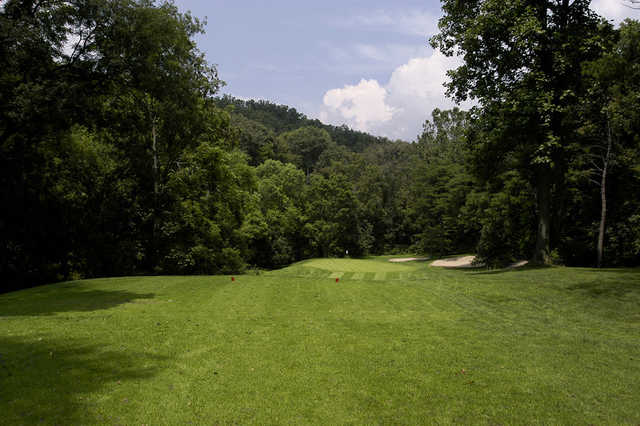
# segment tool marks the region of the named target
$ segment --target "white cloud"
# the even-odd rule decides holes
[[[424,45],[413,43],[386,43],[376,44],[359,42],[337,45],[327,42],[322,42],[318,44],[326,53],[325,57],[319,58],[317,66],[331,73],[338,73],[344,75],[352,75],[369,77],[375,73],[385,73],[406,62],[408,58],[425,56],[431,49]]]
[[[417,46],[414,44],[388,44],[376,45],[359,43],[353,46],[353,50],[358,57],[365,59],[385,63],[401,64],[407,60],[405,59],[419,56],[425,53],[427,49],[426,46]]]
[[[404,34],[425,36],[434,34],[437,29],[437,25],[438,17],[427,11],[419,10],[406,11],[401,13],[393,11],[376,10],[366,14],[349,17],[338,21],[338,25],[350,27],[359,27],[374,30],[394,32]]]
[[[422,52],[426,49],[426,45],[421,47],[397,44],[376,45],[366,44],[356,44],[341,47],[334,52],[342,67],[355,63],[349,67],[354,71],[366,72],[381,67],[395,67],[387,83],[374,80],[362,80],[356,86],[347,85],[340,89],[326,91],[323,105],[318,115],[322,121],[337,124],[346,124],[354,128],[394,139],[413,140],[421,131],[424,122],[435,108],[447,109],[456,106],[454,102],[445,96],[444,84],[447,80],[446,71],[458,67],[461,63],[460,59],[446,57],[437,51],[428,56]],[[390,31],[404,34],[428,36],[437,32],[438,17],[427,12],[398,13],[381,10],[377,10],[365,15],[356,16],[340,21],[340,25],[356,26],[378,31]],[[591,7],[602,16],[617,24],[628,17],[640,20],[640,10],[634,10],[625,5],[623,0],[593,0]],[[470,108],[474,103],[467,102],[459,106],[464,109]]]
[[[375,80],[362,80],[355,86],[348,85],[341,89],[334,89],[327,91],[324,97],[324,105],[320,115],[321,120],[335,124],[346,124],[354,128],[395,139],[413,140],[421,131],[423,122],[430,117],[432,110],[436,108],[446,109],[455,106],[455,102],[445,97],[445,89],[443,85],[447,79],[446,71],[460,65],[460,59],[446,57],[437,51],[430,56],[414,58],[394,70],[384,87]],[[466,103],[462,108],[468,108],[472,104]]]
[[[362,57],[373,60],[378,61],[384,61],[388,58],[385,54],[384,50],[381,47],[368,44],[356,44],[354,47],[356,52]]]
[[[592,9],[605,18],[617,24],[624,20],[626,18],[640,19],[640,10],[636,10],[629,7],[631,3],[630,1],[620,0],[594,0],[591,5]]]
[[[333,89],[326,92],[323,99],[324,106],[327,107],[319,114],[322,121],[333,121],[340,118],[348,121],[351,126],[359,130],[365,131],[369,131],[372,125],[388,122],[393,116],[394,112],[394,108],[386,104],[387,91],[375,80],[367,80],[363,79],[356,85],[347,85],[342,88]]]

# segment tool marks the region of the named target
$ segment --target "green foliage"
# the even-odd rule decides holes
[[[305,182],[304,173],[291,164],[284,164],[274,160],[267,160],[256,169],[257,179],[257,192],[250,209],[251,213],[243,225],[242,231],[246,237],[250,248],[250,263],[269,268],[285,265],[300,258],[302,250],[300,233],[304,219],[301,215]]]
[[[328,178],[318,175],[312,175],[305,194],[305,211],[307,220],[302,232],[310,243],[311,250],[307,255],[324,257],[331,256],[343,256],[348,249],[350,255],[357,256],[363,254],[364,250],[360,245],[360,234],[361,230],[358,201],[352,191],[351,186],[345,176],[339,175],[333,175]]]
[[[278,137],[277,148],[279,156],[285,161],[295,164],[299,168],[305,171],[307,175],[313,170],[321,155],[332,143],[330,136],[324,129],[320,129],[313,127],[303,127],[292,131],[283,133]]]
[[[585,61],[597,58],[603,52],[599,37],[602,32],[597,15],[591,11],[587,0],[579,0],[572,2],[519,0],[506,3],[498,0],[484,0],[468,1],[445,0],[442,5],[444,14],[439,23],[440,33],[431,39],[431,44],[449,56],[460,54],[465,64],[450,72],[449,93],[459,100],[471,98],[479,102],[478,111],[494,125],[481,124],[482,144],[491,146],[483,154],[489,154],[482,168],[491,170],[490,164],[497,164],[502,157],[509,156],[516,162],[512,163],[523,175],[527,174],[536,192],[537,234],[532,260],[538,263],[547,263],[552,243],[552,233],[558,233],[558,220],[552,213],[555,204],[554,191],[564,180],[567,148],[575,134],[575,126],[566,118],[582,92],[582,78],[575,70]]]
[[[478,262],[483,263],[491,267],[502,267],[514,262],[528,258],[533,249],[535,230],[531,228],[535,225],[535,201],[531,187],[517,172],[511,171],[502,176],[500,180],[504,186],[483,192],[474,192],[469,195],[465,208],[467,217],[474,216],[481,227],[480,236],[476,250]]]
[[[167,191],[169,176],[186,150],[193,150],[205,134],[220,140],[230,136],[228,120],[212,117],[208,106],[209,98],[221,84],[214,67],[207,65],[191,38],[203,29],[201,22],[187,14],[180,14],[173,4],[126,0],[111,2],[97,0],[93,2],[6,2],[0,10],[1,63],[0,79],[0,185],[3,208],[0,214],[0,271],[7,279],[1,290],[17,286],[29,286],[74,275],[108,275],[161,270],[159,258],[164,250],[160,236],[162,217],[170,215],[172,198]],[[197,216],[199,206],[181,206]],[[195,248],[194,259],[203,257],[201,249]]]
[[[274,157],[275,137],[275,133],[270,129],[261,123],[248,119],[241,115],[234,114],[231,119],[231,123],[238,133],[238,147],[248,154],[250,165],[256,166],[269,159]]]
[[[240,116],[254,123],[259,123],[277,135],[304,127],[312,127],[325,130],[336,144],[343,146],[354,152],[361,152],[372,146],[389,142],[387,139],[373,136],[369,134],[351,129],[345,125],[341,126],[326,125],[317,120],[310,119],[293,108],[283,105],[277,105],[268,101],[260,100],[241,100],[228,95],[213,99],[218,107],[230,110],[234,116]],[[239,119],[240,124],[245,120]]]
[[[244,261],[240,249],[244,244],[243,237],[236,231],[243,225],[246,206],[250,204],[250,193],[255,185],[255,178],[243,155],[237,152],[229,152],[205,140],[192,152],[185,152],[180,161],[180,167],[170,174],[168,185],[173,207],[163,219],[163,246],[167,247],[168,252],[161,264],[163,271],[182,274],[189,273],[211,274],[223,272],[238,272],[244,269]]]
[[[640,121],[638,96],[640,72],[638,65],[640,58],[637,46],[640,41],[640,27],[637,21],[625,21],[613,34],[607,25],[603,25],[600,41],[604,50],[601,57],[581,64],[586,94],[575,106],[571,117],[576,123],[577,131],[568,165],[567,215],[565,229],[559,243],[559,252],[569,265],[595,264],[601,214],[605,213],[603,244],[604,263],[610,265],[622,265],[635,264],[640,254],[634,247],[633,241],[638,238],[638,231],[630,219],[640,211],[640,204],[628,194],[636,193],[640,187],[639,175],[634,170],[640,160],[640,144],[638,140]],[[605,199],[603,204],[601,189],[603,174],[605,179]]]
[[[450,111],[433,110],[432,121],[427,120],[424,125],[424,131],[417,141],[418,156],[415,161],[412,175],[413,179],[411,189],[414,200],[411,213],[415,223],[414,247],[417,251],[434,255],[443,255],[472,249],[478,230],[468,224],[468,218],[463,212],[468,193],[472,190],[474,182],[466,166],[468,151],[466,144],[467,119],[468,114],[456,108]]]
[[[392,142],[343,127],[327,126],[298,114],[291,108],[262,101],[243,101],[226,96],[215,100],[217,105],[229,108],[233,124],[239,129],[241,148],[250,155],[253,163],[259,164],[258,174],[264,177],[267,170],[273,173],[273,165],[263,168],[272,159],[285,162],[303,171],[302,176],[307,175],[306,181],[299,185],[294,204],[296,209],[290,208],[288,199],[284,198],[266,180],[255,205],[269,204],[260,214],[255,213],[246,228],[251,236],[250,246],[258,257],[253,254],[251,262],[266,267],[274,267],[273,256],[276,241],[284,254],[278,258],[294,260],[317,253],[330,252],[342,254],[347,250],[342,243],[336,243],[334,237],[340,228],[338,216],[322,218],[320,222],[308,225],[303,233],[304,221],[308,220],[304,207],[311,183],[311,173],[316,173],[328,179],[332,176],[340,176],[357,200],[354,213],[358,218],[354,241],[348,244],[357,246],[356,250],[350,248],[350,254],[367,253],[379,253],[399,247],[408,247],[412,238],[406,211],[411,166],[416,150],[412,145],[401,141]],[[274,231],[279,226],[291,230],[281,235]],[[282,217],[298,218],[296,226],[284,225],[293,221]],[[273,230],[267,233],[260,230],[268,229]],[[323,229],[328,234],[320,236]],[[334,249],[327,248],[333,243]]]
[[[458,99],[475,98],[479,104],[469,112],[435,110],[415,144],[389,140],[310,119],[289,106],[214,96],[223,83],[193,42],[205,25],[169,1],[115,0],[26,2],[9,0],[0,7],[0,227],[0,273],[4,278],[0,291],[69,278],[148,273],[189,274],[239,273],[247,267],[274,268],[313,256],[355,256],[411,249],[432,254],[476,251],[488,265],[498,265],[530,255],[548,257],[552,247],[568,265],[592,262],[599,195],[591,162],[604,133],[610,129],[615,140],[607,187],[609,201],[607,249],[609,264],[637,264],[640,254],[639,202],[629,195],[640,191],[639,27],[637,21],[626,21],[617,30],[591,13],[587,1],[563,2],[444,1],[439,33],[431,41],[446,54],[461,53],[465,64],[451,72],[450,92]]]

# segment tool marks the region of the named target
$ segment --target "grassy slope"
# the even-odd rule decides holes
[[[424,263],[392,264],[379,257],[373,260],[312,260],[260,276],[240,276],[233,284],[228,277],[150,277],[103,279],[63,283],[0,296],[0,424],[45,423],[59,424],[103,422],[132,424],[199,423],[443,423],[640,424],[640,270],[601,271],[558,268],[491,273],[430,268]]]

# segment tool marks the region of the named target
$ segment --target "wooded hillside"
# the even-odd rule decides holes
[[[292,107],[216,96],[222,82],[193,40],[203,29],[202,22],[168,2],[115,0],[29,2],[9,0],[0,7],[0,268],[2,291],[70,278],[138,274],[209,274],[239,272],[249,267],[276,268],[304,258],[409,251],[432,255],[473,252],[490,267],[524,259],[547,263],[592,266],[640,265],[640,22],[628,20],[617,29],[593,13],[587,1],[512,2],[505,8],[495,0],[464,2],[444,1],[440,32],[431,42],[446,54],[461,53],[465,63],[451,74],[450,93],[458,99],[474,98],[478,105],[471,110],[425,111],[424,130],[414,143],[394,141],[307,118]]]

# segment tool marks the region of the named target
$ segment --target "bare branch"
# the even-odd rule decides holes
[[[590,162],[595,169],[599,171],[602,171],[602,168],[597,165],[593,160],[590,160]]]
[[[640,10],[640,0],[622,0],[623,5],[624,5],[632,9]]]
[[[593,160],[594,159],[599,160],[603,159],[603,155],[600,154],[588,153],[584,155],[588,156],[587,157]]]

